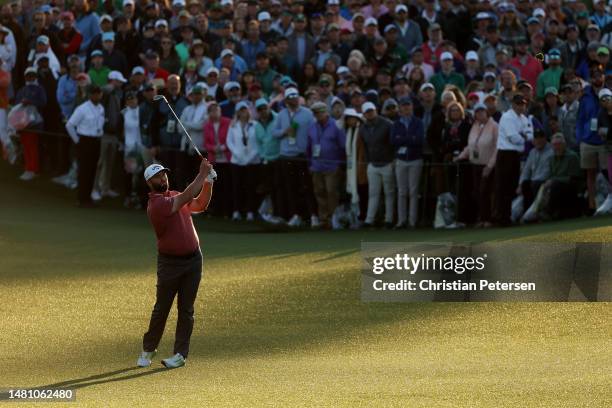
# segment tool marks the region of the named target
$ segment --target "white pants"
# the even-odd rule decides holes
[[[394,166],[392,162],[384,166],[376,167],[371,164],[367,165],[367,175],[369,187],[367,215],[365,221],[368,225],[374,223],[380,200],[381,190],[384,191],[385,199],[385,223],[393,223],[395,195],[395,187]]]
[[[398,224],[404,224],[407,219],[407,201],[409,200],[410,204],[409,209],[409,224],[414,227],[417,221],[418,207],[418,192],[423,163],[422,159],[407,161],[397,159],[395,163],[395,170],[398,193]]]

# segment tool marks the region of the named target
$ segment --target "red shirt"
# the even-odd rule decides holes
[[[157,243],[158,251],[163,254],[181,256],[191,254],[199,250],[199,240],[191,216],[191,211],[187,204],[182,207],[176,212],[172,214],[173,201],[175,196],[180,193],[176,191],[168,191],[164,193],[149,192],[149,198],[147,212],[149,219],[153,226],[157,237]]]

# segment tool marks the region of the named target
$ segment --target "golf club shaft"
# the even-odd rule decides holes
[[[198,148],[193,141],[190,135],[182,123],[173,109],[167,98],[163,97],[162,98],[165,102],[169,108],[179,124],[187,136],[198,155],[203,159],[204,159],[203,155],[201,153]]]

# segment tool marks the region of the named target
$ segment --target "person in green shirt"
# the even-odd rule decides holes
[[[553,219],[560,219],[580,216],[580,202],[578,198],[578,193],[583,187],[583,183],[584,177],[580,168],[580,162],[577,154],[569,148],[567,150],[565,136],[561,133],[556,133],[552,138],[552,145],[554,154],[550,161],[550,178],[546,183],[550,189],[548,205],[546,213]]]
[[[551,49],[547,55],[549,67],[539,74],[537,81],[536,88],[536,96],[538,100],[544,100],[546,88],[553,87],[559,91],[561,77],[563,73],[563,69],[561,65],[561,52],[557,49]]]
[[[181,27],[180,32],[182,41],[175,46],[175,49],[179,57],[181,62],[181,66],[185,66],[186,61],[189,57],[189,51],[194,38],[194,33],[193,28],[189,25]]]
[[[91,54],[91,66],[88,72],[88,74],[91,80],[92,84],[96,85],[100,87],[104,87],[108,82],[108,76],[111,71],[109,67],[103,65],[104,59],[103,54],[101,50],[94,50]]]
[[[261,52],[256,55],[256,73],[255,77],[260,83],[262,87],[263,92],[266,97],[269,97],[273,91],[273,83],[274,79],[278,73],[274,70],[270,68],[270,63],[269,56],[265,52]]]
[[[453,55],[449,52],[443,52],[440,57],[441,70],[430,78],[430,82],[434,85],[436,92],[436,102],[440,102],[441,95],[447,85],[450,84],[456,85],[463,92],[465,85],[465,80],[463,76],[454,71],[454,60]]]
[[[276,124],[276,118],[277,114],[269,108],[267,99],[261,98],[254,102],[258,118],[256,122],[255,129],[257,147],[259,155],[263,162],[262,172],[264,183],[265,194],[269,195],[272,205],[271,211],[264,212],[261,217],[266,221],[273,223],[279,220],[278,216],[281,214],[280,209],[282,198],[279,194],[283,190],[279,187],[281,182],[278,159],[280,155],[280,139],[273,136],[272,132]]]

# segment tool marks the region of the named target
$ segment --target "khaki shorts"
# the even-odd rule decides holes
[[[593,145],[584,143],[580,143],[580,153],[581,169],[603,169],[607,168],[607,156],[605,148],[605,145]]]

